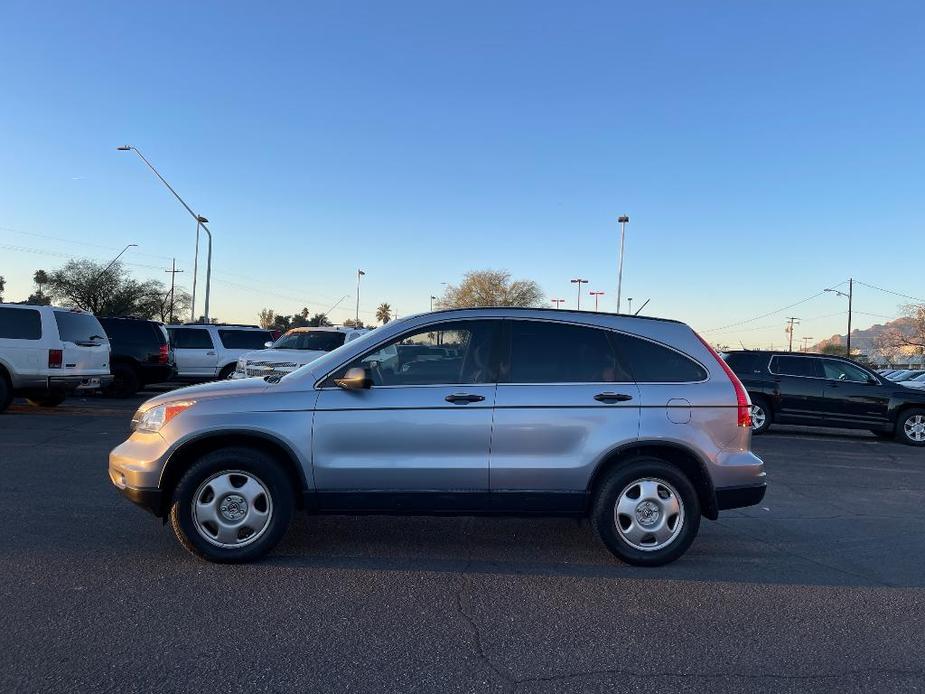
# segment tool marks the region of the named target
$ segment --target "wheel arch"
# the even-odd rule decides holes
[[[619,447],[608,452],[597,465],[588,486],[589,498],[593,499],[600,485],[609,471],[642,456],[657,457],[679,468],[688,478],[696,489],[701,507],[702,515],[711,520],[718,519],[718,507],[713,483],[703,459],[691,449],[681,444],[658,440],[639,440]]]
[[[290,446],[277,438],[265,433],[249,430],[222,430],[205,434],[185,442],[171,453],[162,471],[158,486],[162,492],[162,513],[168,507],[173,491],[183,474],[202,456],[221,448],[240,447],[249,447],[266,453],[278,460],[292,483],[296,506],[302,509],[306,490],[308,486],[304,471],[297,456]]]

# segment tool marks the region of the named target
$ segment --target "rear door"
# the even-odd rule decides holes
[[[768,368],[777,387],[778,408],[775,417],[780,423],[819,424],[824,420],[825,405],[824,400],[824,388],[825,382],[820,358],[790,355],[775,355],[770,358]]]
[[[63,353],[61,375],[87,375],[91,376],[109,374],[110,346],[105,332],[96,317],[91,314],[78,311],[54,310],[54,316]]]
[[[886,424],[889,420],[888,415],[891,392],[896,389],[883,386],[875,377],[856,365],[837,359],[821,358],[825,376],[825,416],[827,424],[857,427]]]
[[[501,376],[497,389],[490,464],[492,505],[499,510],[575,512],[583,508],[589,469],[615,442],[633,440],[638,436],[640,400],[638,387],[618,363],[609,331],[592,327],[540,320],[506,320]]]
[[[178,375],[185,376],[209,377],[217,374],[217,353],[208,329],[192,327],[177,327],[169,329]]]

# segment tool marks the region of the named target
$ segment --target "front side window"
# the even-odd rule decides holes
[[[272,342],[272,336],[268,331],[250,330],[219,329],[218,334],[223,346],[228,349],[237,349],[254,350],[263,349],[267,342]]]
[[[851,364],[837,360],[825,359],[823,365],[826,378],[833,380],[867,383],[869,379],[867,372]]]
[[[282,349],[331,352],[345,343],[346,333],[338,331],[307,331],[305,332],[290,332],[283,336],[273,345],[273,349]]]
[[[773,374],[802,377],[821,377],[821,370],[817,368],[817,359],[809,357],[785,356],[779,355],[771,358],[769,369]]]
[[[41,317],[39,311],[31,309],[23,309],[0,307],[0,338],[7,339],[14,339],[37,340],[41,339]]]
[[[618,365],[607,331],[594,328],[551,322],[510,320],[510,362],[506,367],[505,382],[526,384],[537,383],[583,383],[624,382],[632,380]]]
[[[175,328],[170,330],[171,340],[173,347],[177,349],[212,349],[214,345],[210,336],[208,330],[199,328]]]
[[[492,383],[496,382],[494,350],[497,321],[462,321],[434,325],[405,335],[339,369],[338,375],[354,367],[364,368],[373,386],[396,386]]]

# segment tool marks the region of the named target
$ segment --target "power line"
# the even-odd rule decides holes
[[[824,290],[800,300],[794,303],[766,313],[754,317],[749,319],[710,329],[703,331],[709,333],[746,324],[762,318],[768,317],[779,313],[794,307],[800,305],[825,294]],[[829,288],[841,286],[847,283],[847,280],[835,285]]]
[[[886,293],[919,302],[925,303],[925,299],[908,295],[898,292],[869,284],[859,280],[854,280],[855,282],[864,286],[870,288]]]

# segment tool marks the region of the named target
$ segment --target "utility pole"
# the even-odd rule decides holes
[[[622,278],[624,255],[625,225],[631,220],[626,214],[617,218],[621,228],[620,247],[620,255],[618,275],[617,302],[617,313],[620,314],[621,304]]]
[[[172,260],[172,268],[164,271],[171,274],[170,303],[168,318],[168,322],[172,322],[174,314],[175,284],[175,275],[184,271],[176,269],[175,257]]]
[[[603,291],[596,290],[589,292],[589,295],[594,296],[595,300],[595,311],[597,312],[599,308],[599,297],[605,294]]]
[[[587,284],[589,281],[585,279],[577,278],[570,280],[570,282],[577,285],[578,290],[577,301],[577,310],[580,310],[581,284]]]
[[[809,343],[813,338],[809,336],[804,336],[800,339],[803,341],[802,352],[807,352],[808,350]]]
[[[360,278],[366,274],[363,270],[359,269],[357,271],[357,282],[356,299],[356,303],[355,326],[359,328],[359,312],[360,290]]]
[[[560,309],[560,304],[564,303],[567,300],[559,298],[558,298],[554,298],[550,301],[556,305],[556,309]]]
[[[789,325],[788,326],[787,331],[789,334],[789,338],[788,351],[792,353],[793,334],[794,326],[799,324],[799,317],[789,317],[785,320],[787,320]]]

